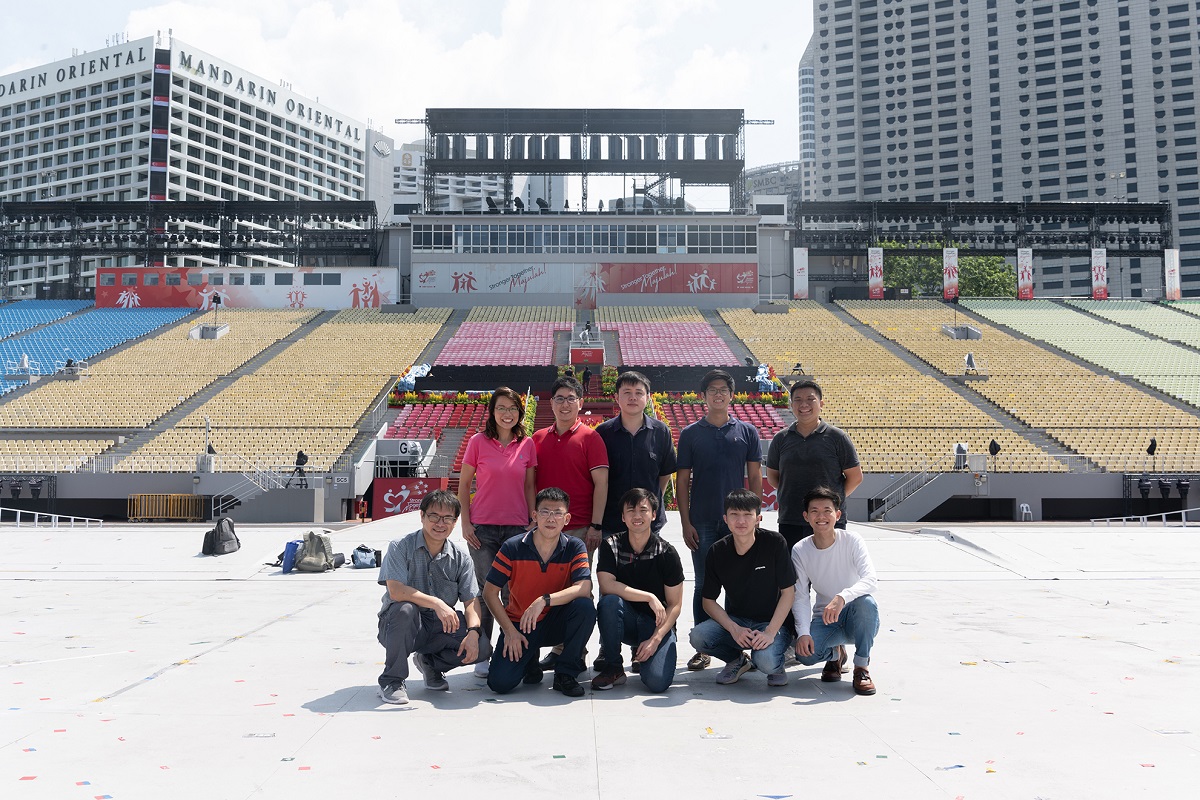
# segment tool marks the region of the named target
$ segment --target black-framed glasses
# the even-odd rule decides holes
[[[429,512],[427,512],[422,516],[427,520],[434,524],[444,524],[453,525],[457,519],[457,515],[440,515]]]

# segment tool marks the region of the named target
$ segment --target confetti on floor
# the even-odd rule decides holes
[[[964,768],[964,765],[958,764],[944,767],[939,767],[935,768],[935,771],[948,771],[956,769]]]
[[[19,781],[30,781],[35,780],[37,776],[24,776],[19,778]]]
[[[972,666],[976,666],[978,662],[972,661],[961,661],[960,663],[961,665]]]

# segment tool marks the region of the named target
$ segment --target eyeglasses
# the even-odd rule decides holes
[[[732,394],[731,390],[727,387],[716,387],[710,386],[705,391],[706,394],[716,396],[728,396]]]
[[[443,524],[452,525],[457,521],[457,516],[453,515],[440,515],[428,512],[422,515],[425,519],[434,524]]]
[[[539,517],[546,519],[560,519],[564,517],[567,512],[560,510],[538,509],[537,513]]]
[[[579,397],[573,396],[556,396],[552,397],[552,403],[560,405],[574,403],[579,401]]]
[[[519,414],[519,409],[515,407],[506,407],[496,406],[495,411],[496,413],[508,415],[509,414]]]

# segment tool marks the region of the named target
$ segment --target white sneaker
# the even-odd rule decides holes
[[[487,679],[489,675],[489,661],[482,661],[474,665],[474,676],[479,679]]]

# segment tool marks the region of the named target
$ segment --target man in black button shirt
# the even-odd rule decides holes
[[[591,681],[593,690],[605,690],[626,682],[621,651],[622,643],[635,647],[634,659],[640,664],[640,679],[651,692],[660,693],[670,686],[675,672],[677,647],[675,625],[682,608],[684,576],[678,552],[650,529],[659,506],[657,496],[645,488],[634,488],[621,498],[622,518],[628,532],[610,535],[599,548],[597,574],[602,596],[596,610],[602,650],[608,655],[605,669]]]
[[[702,593],[704,609],[710,618],[692,629],[689,640],[695,649],[725,661],[726,665],[716,678],[719,684],[734,684],[752,665],[768,675],[768,686],[786,686],[784,659],[794,637],[794,627],[789,618],[795,589],[795,573],[785,541],[778,533],[759,528],[761,499],[745,488],[728,493],[724,503],[724,521],[732,533],[713,544],[709,551]],[[725,607],[717,603],[723,587],[725,591]],[[748,659],[742,649],[749,649],[752,654]]]

